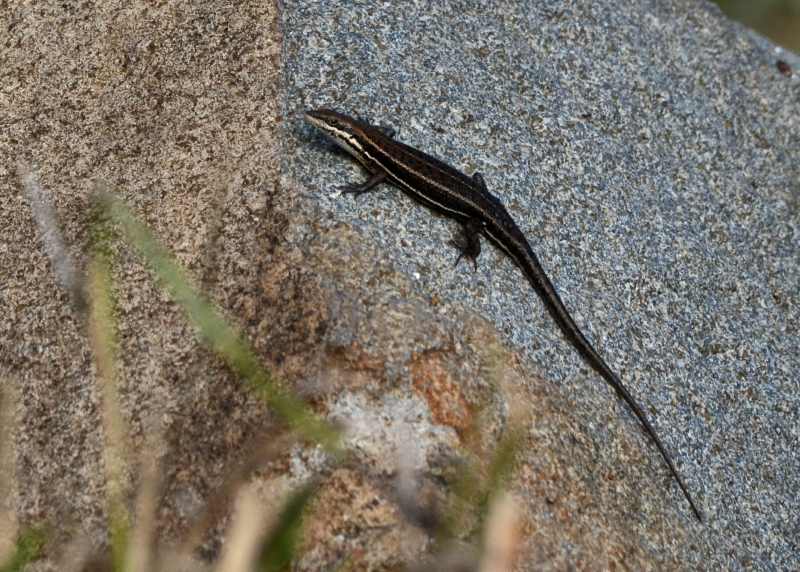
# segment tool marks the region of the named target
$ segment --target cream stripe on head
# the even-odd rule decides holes
[[[323,119],[306,112],[305,117],[307,121],[322,131],[339,146],[352,155],[361,162],[364,163],[364,150],[357,138],[351,133],[346,131]]]

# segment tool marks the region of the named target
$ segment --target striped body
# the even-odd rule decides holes
[[[382,129],[331,110],[322,109],[306,112],[306,119],[357,159],[374,176],[367,183],[349,190],[359,193],[366,192],[381,182],[390,182],[417,200],[461,222],[467,233],[482,233],[511,258],[521,269],[532,286],[542,298],[549,312],[567,337],[584,357],[603,377],[631,408],[656,445],[691,506],[698,519],[702,521],[702,517],[672,461],[643,411],[615,374],[584,336],[568,312],[524,235],[498,198],[488,191],[481,175],[477,173],[470,177],[437,159],[407,145],[396,141]],[[474,258],[481,251],[475,235],[475,251],[466,254]]]

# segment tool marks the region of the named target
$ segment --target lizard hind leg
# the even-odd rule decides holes
[[[488,192],[488,189],[482,174],[477,171],[473,173],[472,179],[474,183],[482,190]]]
[[[460,252],[455,264],[456,267],[463,257],[472,260],[475,270],[477,270],[477,259],[481,252],[480,235],[483,229],[483,223],[478,219],[470,219],[462,224],[462,231],[459,237],[451,242]]]

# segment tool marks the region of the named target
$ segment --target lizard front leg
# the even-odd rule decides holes
[[[368,180],[361,184],[349,184],[338,188],[343,193],[353,194],[357,196],[373,190],[378,185],[386,181],[387,177],[386,172],[380,172],[371,176]]]

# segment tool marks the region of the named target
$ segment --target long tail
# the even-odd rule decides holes
[[[695,504],[683,480],[677,471],[670,457],[642,409],[625,387],[618,376],[614,373],[584,336],[565,307],[553,285],[544,272],[536,256],[529,247],[527,255],[520,265],[534,288],[542,297],[549,312],[565,334],[584,357],[604,378],[615,390],[620,397],[629,405],[657,447],[684,494],[698,520],[703,523],[703,515]]]

